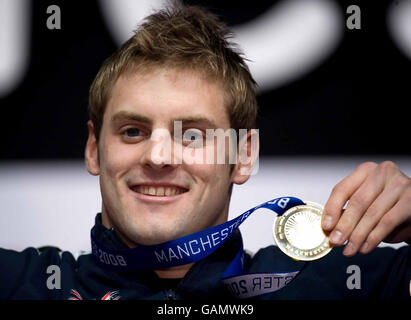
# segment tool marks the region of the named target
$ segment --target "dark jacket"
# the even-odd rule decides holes
[[[228,301],[233,299],[232,295],[224,286],[220,278],[222,274],[243,244],[239,230],[233,234],[222,246],[206,258],[196,263],[181,281],[162,281],[153,271],[119,272],[107,271],[98,265],[91,254],[81,255],[76,261],[70,252],[61,252],[56,248],[48,248],[40,252],[33,247],[20,252],[0,248],[0,299],[72,299],[76,300],[97,299],[111,300],[124,299],[177,299],[200,300],[209,298]],[[409,285],[411,277],[411,246],[406,246],[399,249],[387,248],[378,248],[366,255],[359,254],[351,258],[343,257],[341,248],[335,248],[324,258],[308,263],[295,261],[286,256],[274,245],[260,250],[252,257],[246,253],[245,265],[247,273],[285,272],[302,268],[300,274],[285,287],[273,293],[260,296],[253,299],[410,299]],[[114,231],[106,229],[101,223],[100,215],[97,215],[93,233],[99,240],[114,248],[121,248],[125,247]],[[360,271],[360,281],[354,289],[350,284],[352,275],[351,266],[359,266],[355,268]],[[61,278],[57,281],[55,269],[48,270],[49,266],[59,266]]]

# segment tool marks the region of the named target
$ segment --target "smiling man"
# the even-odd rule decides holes
[[[179,13],[165,12],[155,15],[140,27],[140,31],[103,65],[90,91],[90,106],[89,137],[86,149],[86,162],[89,173],[99,175],[103,202],[101,216],[102,224],[107,228],[113,227],[119,237],[130,247],[162,243],[227,221],[232,183],[242,184],[250,177],[241,173],[243,168],[254,164],[240,162],[236,165],[229,164],[229,145],[222,150],[217,144],[207,142],[207,130],[249,129],[251,143],[251,130],[254,126],[257,109],[254,91],[255,84],[246,66],[238,54],[230,49],[230,44],[224,38],[226,30],[214,17],[193,8]],[[165,131],[171,134],[171,162],[158,159],[155,150],[161,143],[152,136]],[[190,265],[159,272],[173,275],[184,275]],[[188,164],[184,156],[187,152],[196,153],[199,161]],[[176,122],[181,123],[182,139],[175,133]],[[217,164],[218,152],[223,152],[227,161]],[[204,157],[211,152],[215,161],[208,163]],[[229,53],[233,56],[233,61],[223,61]],[[194,148],[192,138],[202,143]],[[203,28],[204,33],[198,33],[198,28]],[[159,24],[156,19],[165,20]]]
[[[240,53],[229,40],[231,34],[217,18],[205,10],[195,7],[173,6],[150,15],[130,39],[103,64],[90,89],[88,130],[89,135],[85,151],[87,171],[100,177],[102,209],[92,230],[93,254],[82,255],[76,261],[68,251],[60,254],[53,248],[40,253],[31,247],[21,253],[0,249],[1,290],[0,298],[21,299],[190,299],[248,297],[267,299],[327,299],[408,298],[411,273],[411,247],[374,249],[383,240],[406,241],[411,239],[411,181],[391,162],[363,164],[334,188],[324,210],[323,227],[330,235],[330,241],[336,248],[320,260],[309,263],[292,260],[274,246],[262,249],[253,257],[243,253],[241,235],[236,228],[251,212],[232,223],[227,222],[232,186],[247,181],[258,158],[258,144],[253,144],[257,107],[254,81]],[[229,162],[233,141],[225,134],[222,149],[216,136],[209,137],[210,130],[226,133],[231,131],[237,134],[235,154],[237,161],[243,150],[250,161]],[[61,271],[61,288],[50,288],[46,270],[52,264]],[[361,284],[348,285],[346,270],[351,270],[354,264],[361,273]],[[292,202],[289,197],[266,203],[278,209],[285,208]],[[183,262],[166,266],[148,261],[153,252],[160,261],[179,260]],[[233,276],[245,277],[227,287],[222,280]],[[205,161],[210,153],[215,161]],[[242,130],[248,133],[242,137],[238,133]],[[182,257],[199,257],[190,261]],[[225,162],[216,161],[221,155]],[[242,268],[233,267],[237,261]],[[251,287],[244,286],[249,280]]]

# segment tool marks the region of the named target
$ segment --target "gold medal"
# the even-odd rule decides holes
[[[321,227],[321,218],[324,207],[314,202],[305,201],[305,205],[294,206],[287,211],[281,216],[275,218],[273,234],[278,247],[287,255],[296,260],[302,260],[307,261],[319,259],[329,253],[331,249],[328,238],[324,233]]]

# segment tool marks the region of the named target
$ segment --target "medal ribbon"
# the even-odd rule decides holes
[[[112,249],[96,239],[91,230],[91,238],[92,254],[100,265],[109,270],[119,272],[127,272],[139,270],[160,269],[197,262],[212,253],[227,240],[230,236],[252,213],[261,208],[265,208],[275,212],[279,216],[294,206],[305,204],[302,200],[294,197],[281,197],[263,203],[243,213],[230,221],[160,244],[148,246],[139,246],[135,248],[119,249]],[[243,256],[245,252],[241,249],[224,272],[222,276],[222,280],[229,290],[238,298],[247,298],[276,291],[288,284],[300,271],[281,273],[244,274]],[[256,286],[256,281],[259,277],[264,280],[265,285]]]

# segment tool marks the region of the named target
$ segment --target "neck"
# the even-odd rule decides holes
[[[183,278],[194,264],[195,263],[191,263],[189,264],[183,265],[169,268],[165,269],[154,270],[157,275],[159,278],[170,279]]]

